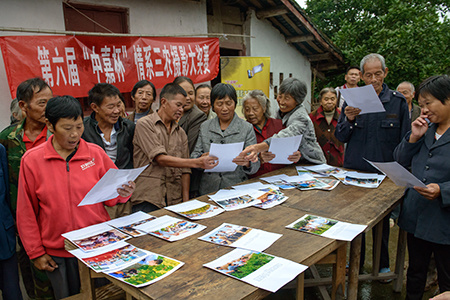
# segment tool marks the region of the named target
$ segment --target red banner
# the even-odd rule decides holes
[[[219,67],[219,40],[215,38],[134,37],[78,36],[8,36],[0,38],[0,42],[9,85],[14,99],[17,86],[23,81],[33,77],[43,77],[52,89],[55,95],[71,95],[75,97],[86,97],[89,91],[96,83],[105,82],[113,84],[122,92],[130,92],[137,81],[144,79],[151,81],[157,88],[161,88],[178,76],[188,76],[196,83],[214,79],[218,75]]]

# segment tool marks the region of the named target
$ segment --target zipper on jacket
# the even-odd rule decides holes
[[[69,172],[70,170],[69,166],[69,162],[66,162],[66,171]]]

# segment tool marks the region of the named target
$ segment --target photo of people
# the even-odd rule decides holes
[[[84,263],[85,263],[95,271],[108,272],[122,267],[128,262],[130,262],[138,258],[142,258],[148,254],[140,249],[135,247],[131,245],[126,245],[126,246],[116,249],[107,252],[99,255],[82,259]]]
[[[142,235],[142,233],[134,228],[135,227],[139,225],[143,224],[155,219],[156,218],[152,216],[152,217],[146,219],[130,224],[124,226],[116,227],[123,232],[132,236],[134,236],[133,237]]]
[[[150,232],[157,236],[166,240],[173,240],[175,236],[176,237],[182,236],[191,231],[197,230],[200,225],[198,224],[186,221],[179,221],[170,225],[155,231]]]
[[[256,200],[249,195],[242,195],[244,196],[229,198],[231,199],[227,199],[216,201],[217,205],[218,204],[222,207],[227,210],[235,209],[241,207],[245,207],[251,202]]]
[[[266,188],[262,189],[259,189],[259,191],[262,191],[266,193],[256,198],[262,202],[260,204],[256,204],[255,206],[261,208],[269,208],[274,206],[280,204],[289,198],[285,196],[280,190],[271,188]]]
[[[345,182],[351,184],[361,186],[367,185],[376,186],[378,185],[378,179],[376,178],[359,178],[347,176],[345,178]]]
[[[226,245],[228,246],[234,243],[247,234],[252,230],[251,228],[235,225],[227,224],[220,227],[215,231],[206,236],[201,237],[202,240],[221,245]]]
[[[172,273],[176,270],[183,265],[183,263],[160,255],[155,254],[151,254],[139,262],[121,270],[116,272],[107,274],[117,279],[125,282],[136,287],[142,287],[150,284]]]
[[[177,212],[181,215],[185,216],[186,218],[193,219],[203,215],[210,214],[214,212],[215,210],[220,209],[216,206],[214,206],[207,204],[203,206],[202,207],[187,211],[179,212]]]
[[[109,230],[92,236],[77,240],[73,240],[72,242],[84,251],[90,251],[106,246],[110,245],[121,240],[129,238],[129,236],[123,233],[116,229],[112,228]]]

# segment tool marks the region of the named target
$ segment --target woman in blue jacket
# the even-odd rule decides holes
[[[438,274],[438,281],[441,292],[450,291],[450,135],[450,84],[450,79],[448,75],[428,77],[419,87],[419,104],[422,110],[421,115],[411,125],[412,129],[403,139],[394,152],[394,158],[405,167],[411,166],[411,172],[425,184],[426,188],[416,187],[407,189],[399,220],[399,226],[408,233],[407,237],[409,257],[409,266],[407,274],[407,299],[422,299],[431,254],[434,253]]]

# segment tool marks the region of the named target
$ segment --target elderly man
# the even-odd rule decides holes
[[[405,97],[408,104],[409,115],[412,123],[416,118],[420,116],[421,111],[420,107],[412,102],[413,99],[415,95],[415,89],[414,85],[410,82],[406,81],[404,81],[398,85],[396,90],[401,93]]]
[[[345,100],[339,92],[340,89],[345,89],[358,87],[358,84],[361,78],[360,73],[360,68],[357,66],[351,66],[346,69],[345,78],[344,76],[346,82],[345,84],[341,86],[336,88],[336,90],[338,93],[339,108],[341,109],[343,104]]]
[[[383,82],[388,73],[384,57],[379,54],[372,53],[366,56],[360,62],[361,76],[366,85],[372,85],[386,111],[382,113],[372,113],[360,115],[361,109],[349,106],[344,102],[343,109],[336,128],[335,135],[341,142],[347,143],[344,159],[344,168],[355,169],[370,172],[376,172],[378,171],[363,159],[365,158],[372,161],[381,162],[388,162],[393,161],[393,151],[403,137],[411,128],[407,102],[402,94],[392,90]],[[383,219],[383,235],[380,268],[381,273],[389,272],[388,242],[389,236],[389,215]],[[363,266],[364,260],[364,242],[361,258],[361,267]]]

